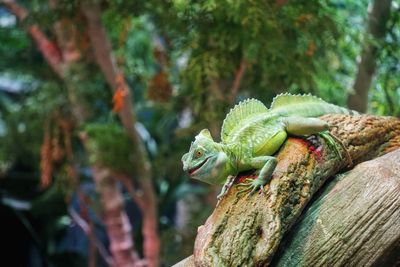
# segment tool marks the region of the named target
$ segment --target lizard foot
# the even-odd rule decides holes
[[[258,191],[258,190],[264,194],[265,192],[264,187],[265,183],[264,182],[257,179],[254,179],[248,178],[244,180],[244,182],[238,184],[237,187],[239,188],[244,187],[244,188],[238,191],[237,194],[238,195],[249,192],[249,196],[253,194]]]
[[[236,178],[236,176],[228,176],[226,183],[224,184],[220,193],[218,194],[217,199],[217,206],[221,200],[227,193],[231,187],[234,182]]]
[[[340,153],[340,149],[341,147],[344,152],[345,156],[348,163],[348,167],[352,167],[353,165],[352,159],[347,149],[341,140],[331,133],[327,132],[322,132],[318,134],[329,143],[327,144],[333,147],[335,152],[340,159],[342,160],[343,158],[341,151]],[[339,145],[339,146],[337,145],[338,143]]]

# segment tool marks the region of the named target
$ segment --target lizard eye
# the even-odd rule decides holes
[[[197,150],[195,154],[197,158],[201,157],[203,155],[203,151],[199,150]]]

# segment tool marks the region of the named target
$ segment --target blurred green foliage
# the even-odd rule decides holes
[[[84,130],[88,137],[87,145],[90,152],[89,162],[93,164],[100,164],[118,173],[132,174],[133,172],[132,168],[135,166],[134,160],[136,159],[132,149],[133,145],[131,140],[124,129],[119,125],[114,123],[114,124],[108,123],[110,124],[87,124]]]
[[[146,141],[153,169],[153,181],[159,199],[160,227],[163,240],[163,263],[170,265],[190,252],[196,227],[203,222],[211,208],[205,200],[209,187],[188,180],[181,170],[180,157],[186,151],[194,135],[202,128],[220,124],[227,111],[236,101],[248,97],[255,97],[268,104],[274,95],[281,92],[310,93],[317,95],[332,103],[344,105],[357,70],[357,58],[366,41],[364,37],[368,1],[334,0],[324,2],[300,0],[290,1],[209,0],[205,1],[132,1],[113,0],[100,1],[103,13],[103,21],[107,29],[117,61],[132,89],[136,115],[148,134]],[[73,87],[89,116],[87,124],[74,131],[75,166],[87,168],[87,162],[78,135],[83,130],[92,138],[88,146],[93,153],[88,162],[98,162],[116,171],[131,173],[134,160],[129,139],[112,112],[112,96],[97,66],[91,62],[80,61],[67,70],[68,85],[55,76],[23,29],[24,26],[35,20],[52,39],[52,24],[59,18],[75,18],[79,12],[80,1],[59,1],[59,8],[51,11],[46,0],[20,1],[32,12],[24,24],[0,25],[0,87],[6,87],[1,79],[6,76],[14,83],[23,85],[18,93],[0,89],[0,175],[4,180],[11,179],[14,172],[24,172],[34,183],[38,182],[40,152],[46,120],[53,118],[55,113],[71,114],[69,87]],[[377,72],[370,90],[369,112],[377,114],[400,116],[400,21],[399,2],[394,0],[388,34],[380,47]],[[177,201],[192,207],[187,225],[181,229],[176,227]],[[231,101],[232,88],[236,72],[243,61],[246,67],[237,96]],[[46,195],[47,201],[36,201],[35,209],[45,209],[53,201],[59,205],[60,195],[55,189]],[[169,94],[163,86],[152,86],[155,75],[164,72],[172,89]],[[154,90],[153,94],[167,95],[162,102],[152,98],[149,90]],[[67,174],[61,170],[52,177],[57,181]],[[0,9],[0,19],[11,17],[4,9]],[[5,192],[13,194],[3,181],[0,185]],[[43,198],[45,193],[37,190],[35,195]],[[174,253],[184,252],[181,256],[171,257]]]

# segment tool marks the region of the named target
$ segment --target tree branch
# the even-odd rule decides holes
[[[26,26],[26,30],[34,41],[37,47],[47,62],[56,74],[61,78],[64,76],[63,71],[63,63],[61,54],[56,44],[48,39],[48,37],[42,32],[37,24],[35,24]],[[10,11],[13,14],[17,17],[20,22],[22,22],[26,19],[28,15],[28,11],[23,7],[19,5],[13,0],[0,0],[0,4],[5,5]]]
[[[68,212],[73,221],[77,224],[88,237],[92,236],[92,239],[96,246],[100,255],[101,255],[104,260],[108,265],[109,266],[115,266],[114,263],[113,258],[108,255],[107,251],[104,247],[102,243],[101,243],[96,239],[94,234],[92,232],[93,230],[89,224],[71,207],[69,207]]]
[[[99,194],[101,203],[103,208],[104,222],[105,223],[110,240],[110,248],[117,266],[127,266],[138,265],[140,261],[138,256],[134,248],[134,244],[133,242],[130,222],[123,208],[123,199],[115,179],[111,177],[111,173],[107,169],[97,165],[91,167],[92,169],[93,177],[96,183],[96,188]]]
[[[109,170],[97,165],[92,165],[93,178],[101,200],[107,232],[109,236],[111,244],[111,250],[115,261],[118,266],[139,266],[145,264],[138,257],[134,247],[132,236],[131,227],[123,206],[123,198],[115,180],[109,172]],[[86,115],[82,110],[82,105],[76,95],[74,82],[68,79],[64,72],[64,64],[67,69],[79,59],[77,56],[65,57],[66,60],[61,61],[61,54],[40,30],[37,25],[32,25],[27,27],[27,31],[34,40],[39,50],[53,70],[67,85],[70,96],[73,113],[78,125],[85,123]],[[55,29],[59,42],[66,55],[67,54],[81,55],[79,48],[76,44],[76,38],[74,30],[76,26],[71,24],[74,21],[65,20],[64,23],[56,22]],[[28,13],[25,9],[11,0],[0,0],[0,3],[5,5],[22,21],[27,17]],[[126,127],[135,122],[128,116],[123,116],[122,121]],[[66,35],[62,31],[65,27],[69,27],[73,30]],[[50,5],[53,9],[58,1],[50,1]],[[130,115],[130,107],[124,110]],[[146,164],[141,164],[142,169],[146,167]],[[85,143],[85,137],[81,137],[83,143]],[[136,132],[130,131],[131,136]],[[150,208],[150,211],[155,210]],[[134,129],[132,125],[131,129]]]
[[[101,14],[99,6],[96,4],[88,4],[86,0],[81,9],[87,20],[89,37],[95,55],[95,59],[108,83],[114,93],[119,89],[124,92],[123,99],[123,107],[117,112],[124,126],[130,134],[135,133],[134,124],[136,119],[133,113],[133,106],[131,100],[130,89],[124,78],[123,74],[116,64],[116,61],[112,54],[112,48],[105,29],[101,20]],[[139,142],[136,139],[135,144]]]
[[[373,0],[372,9],[368,17],[368,32],[365,36],[365,42],[361,55],[361,60],[358,65],[358,69],[353,86],[353,92],[348,97],[348,107],[355,110],[365,113],[367,109],[368,97],[368,92],[371,85],[371,82],[376,70],[376,59],[379,52],[378,46],[370,41],[370,37],[374,38],[373,42],[382,41],[387,31],[386,25],[390,15],[391,0]]]
[[[238,93],[240,87],[241,81],[246,70],[247,66],[247,64],[245,60],[243,58],[240,63],[240,65],[237,71],[236,70],[235,78],[232,85],[230,92],[229,102],[232,103],[234,102]]]
[[[141,210],[143,217],[143,226],[142,230],[144,239],[144,253],[149,267],[158,266],[160,241],[157,232],[158,226],[156,204],[156,198],[151,181],[151,171],[146,152],[142,141],[138,135],[134,126],[136,120],[129,86],[125,81],[123,73],[118,67],[115,59],[112,53],[111,45],[105,29],[101,20],[101,14],[99,6],[94,3],[88,3],[87,1],[82,4],[81,9],[87,20],[89,36],[96,60],[115,95],[118,91],[122,92],[123,102],[121,107],[117,111],[123,125],[133,142],[135,150],[137,154],[135,170],[143,193],[142,197],[147,205],[140,205],[141,202],[137,202]]]
[[[336,154],[335,149],[319,137],[312,136],[306,140],[298,138],[289,138],[277,155],[278,163],[270,183],[265,186],[265,194],[256,194],[249,197],[237,196],[238,188],[235,184],[221,201],[204,225],[199,227],[195,243],[194,260],[196,266],[268,266],[283,236],[299,217],[302,211],[311,198],[329,177],[346,168],[347,161],[339,158]],[[339,115],[328,115],[320,118],[337,127],[331,129],[331,132],[341,140],[356,164],[391,151],[400,147],[400,120],[392,117],[359,116]],[[345,152],[341,148],[342,158]]]
[[[352,170],[341,175],[337,175],[319,195],[306,210],[293,230],[285,237],[272,265],[280,267],[285,266],[296,266],[300,267],[311,266],[400,266],[394,262],[400,263],[400,173],[399,169],[400,155],[400,149],[359,165]]]

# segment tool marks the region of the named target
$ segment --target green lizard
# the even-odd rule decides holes
[[[202,130],[195,138],[191,145],[189,152],[182,156],[183,169],[192,178],[211,184],[225,184],[219,197],[230,187],[228,176],[236,176],[239,172],[254,169],[259,171],[257,179],[248,179],[240,185],[245,187],[244,191],[254,192],[264,186],[269,180],[278,162],[272,155],[277,152],[287,138],[288,134],[299,136],[306,136],[314,134],[321,134],[330,144],[334,145],[337,152],[341,155],[335,142],[341,142],[327,132],[329,125],[317,117],[327,114],[355,114],[356,112],[328,103],[319,98],[309,95],[301,95],[281,94],[275,97],[269,110],[262,102],[255,99],[248,99],[237,104],[228,114],[223,123],[221,131],[221,142],[215,142],[207,129]]]

